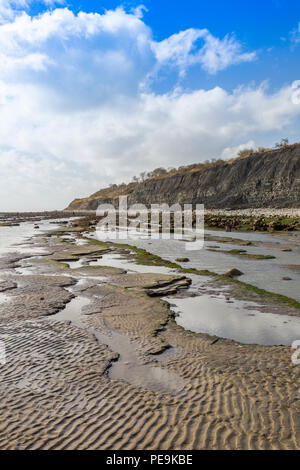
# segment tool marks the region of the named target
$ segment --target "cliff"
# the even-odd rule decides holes
[[[214,209],[272,208],[300,207],[300,144],[295,144],[280,149],[263,152],[258,152],[246,158],[231,161],[213,165],[208,168],[177,173],[149,179],[140,183],[133,183],[112,189],[108,188],[99,191],[90,197],[82,199],[77,199],[68,206],[67,210],[95,210],[100,203],[117,203],[119,195],[128,195],[128,204],[143,203],[147,205],[155,203],[179,204],[190,203],[204,203],[206,208]]]

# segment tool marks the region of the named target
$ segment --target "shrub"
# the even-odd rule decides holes
[[[246,158],[250,156],[254,153],[254,150],[252,149],[243,149],[238,152],[238,157],[239,159]]]
[[[280,143],[276,143],[275,145],[275,148],[282,148],[286,147],[289,143],[289,142],[288,138],[284,138],[283,140],[282,138]]]

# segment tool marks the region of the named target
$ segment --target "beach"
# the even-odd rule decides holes
[[[146,244],[142,240],[136,242],[137,248],[97,240],[92,229],[72,219],[21,221],[20,236],[3,243],[0,261],[0,340],[5,347],[5,363],[0,365],[1,408],[0,449],[112,449],[116,450],[277,449],[300,449],[300,423],[299,366],[293,364],[291,342],[300,338],[299,312],[296,287],[298,271],[284,266],[298,264],[299,248],[299,235],[264,235],[273,239],[261,240],[262,234],[252,234],[253,246],[246,252],[252,254],[273,250],[277,256],[274,260],[243,258],[220,252],[220,272],[215,275],[200,273],[201,258],[191,257],[190,263],[175,263],[175,256],[182,256],[177,250],[167,252],[165,245]],[[279,295],[269,270],[263,280],[269,282],[271,294],[267,295],[255,285],[250,289],[221,275],[227,266],[234,266],[242,263],[250,284],[251,273],[264,272],[258,263],[272,263],[279,277],[289,269],[291,280]],[[225,314],[232,323],[242,315],[245,321],[264,322],[266,330],[245,328],[249,335],[241,334],[241,329],[226,331]],[[214,253],[208,250],[214,241],[208,240],[204,260],[210,261],[210,266],[202,265],[203,270],[213,267]],[[211,323],[199,324],[202,309],[209,309]],[[187,314],[193,302],[193,320],[188,324]],[[223,319],[214,306],[221,303],[224,307]],[[218,240],[219,249],[229,246]],[[1,231],[15,227],[0,227]],[[290,254],[292,262],[285,261]],[[238,235],[226,234],[237,239]]]

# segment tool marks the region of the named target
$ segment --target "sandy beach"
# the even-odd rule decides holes
[[[41,233],[26,240],[26,254],[12,252],[1,258],[0,340],[6,345],[6,363],[1,365],[1,402],[0,449],[300,449],[300,419],[299,370],[291,361],[292,350],[289,346],[244,344],[220,337],[186,330],[176,323],[170,304],[173,299],[190,296],[188,275],[166,268],[135,264],[142,272],[135,272],[111,266],[89,265],[109,253],[134,264],[133,256],[117,247],[91,243],[69,227],[60,226],[61,234],[56,229],[51,236]],[[299,316],[297,309],[283,304],[276,307],[276,313]],[[274,302],[264,299],[261,308],[271,316],[274,311]],[[80,258],[84,264],[72,268],[68,265]],[[211,284],[211,296],[217,287]],[[154,295],[160,288],[165,294]],[[233,295],[227,285],[226,295]]]

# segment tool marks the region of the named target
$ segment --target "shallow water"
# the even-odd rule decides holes
[[[103,255],[99,260],[88,263],[91,266],[95,266],[99,265],[104,266],[109,266],[118,268],[123,269],[127,271],[142,273],[149,273],[170,274],[174,274],[175,270],[162,266],[155,266],[141,265],[130,261],[126,258],[119,256],[121,255],[108,253]]]
[[[171,305],[171,309],[178,315],[175,319],[177,324],[190,331],[206,333],[213,336],[218,336],[224,338],[232,339],[242,343],[250,344],[271,345],[285,345],[290,346],[294,340],[300,339],[300,318],[284,315],[260,312],[254,308],[258,305],[250,302],[236,300],[232,303],[227,303],[224,295],[219,295],[213,298],[208,295],[204,294],[196,297],[166,299]]]
[[[67,263],[71,269],[78,269],[84,266],[90,265],[89,264],[84,256],[77,261],[68,261]]]
[[[236,267],[245,273],[240,279],[268,290],[282,293],[300,300],[300,272],[290,270],[283,265],[300,263],[300,252],[299,243],[293,243],[293,252],[284,252],[268,247],[242,247],[227,243],[213,242],[206,242],[204,249],[197,251],[186,251],[186,243],[172,240],[142,240],[130,241],[136,245],[173,262],[178,257],[189,257],[190,261],[182,266],[207,269],[217,272],[224,272],[231,267]],[[214,298],[205,294],[194,298],[172,299],[171,303],[175,305],[174,310],[180,314],[176,320],[184,328],[232,339],[242,342],[263,344],[267,345],[276,344],[290,345],[294,340],[300,338],[300,318],[263,313],[258,310],[255,304],[251,304],[251,310],[246,308],[249,303],[238,301],[228,304],[222,294]],[[160,370],[152,370],[149,365],[146,372],[142,363],[134,372],[138,359],[134,348],[127,337],[112,331],[110,336],[105,337],[105,342],[122,355],[120,361],[111,368],[110,373],[129,378],[132,384],[135,376],[143,376],[144,383],[154,388],[157,383],[161,388]],[[34,229],[34,223],[23,223],[18,227],[0,227],[0,255],[9,251],[32,250],[32,246],[23,244],[33,235],[57,227],[47,221],[38,223],[40,228]],[[95,261],[88,262],[92,266],[111,266],[134,272],[147,273],[151,272],[169,274],[175,271],[165,267],[139,265],[117,254],[107,253]],[[65,308],[54,317],[58,320],[69,320],[83,328],[81,309],[90,302],[84,297],[75,297]],[[275,254],[276,260],[250,260],[206,250],[213,244],[219,245],[221,249],[244,248],[250,253]],[[206,231],[212,235],[256,240],[265,240],[277,243],[279,237],[268,234],[246,233],[234,233]],[[206,278],[196,275],[191,290],[199,283],[205,288]],[[78,261],[69,263],[72,268],[80,267],[87,263],[87,258],[83,257]],[[34,274],[29,265],[17,269],[18,274]],[[280,279],[284,276],[291,276],[293,281],[285,282]],[[98,276],[91,276],[87,274],[84,278],[100,280]],[[125,360],[130,352],[134,360]],[[293,236],[289,234],[279,240],[289,239]],[[170,375],[168,388],[172,387],[172,379]],[[24,245],[14,247],[16,243]]]
[[[169,274],[173,274],[177,271],[163,266],[153,266],[143,265],[137,264],[118,254],[107,253],[102,255],[96,260],[91,261],[85,256],[81,257],[78,261],[68,261],[67,263],[71,269],[78,269],[84,266],[104,266],[113,267],[125,270],[129,272],[140,273],[150,273]],[[92,257],[95,259],[96,255]]]
[[[8,296],[4,293],[0,293],[0,303],[4,303],[10,300],[10,297]]]
[[[66,304],[65,308],[59,312],[51,316],[50,318],[60,321],[70,321],[76,325],[80,327],[85,327],[81,317],[81,313],[84,306],[89,305],[90,301],[87,297],[78,296],[73,298],[70,302]],[[65,289],[71,292],[70,287]]]
[[[278,235],[276,234],[272,234],[268,232],[259,232],[255,231],[249,232],[239,232],[231,231],[233,232],[228,232],[221,230],[213,230],[205,229],[205,234],[214,236],[234,238],[244,240],[248,240],[253,242],[257,241],[268,242],[276,242],[280,244],[290,242],[293,238],[293,233],[287,233]]]
[[[282,294],[300,301],[300,270],[294,269],[288,266],[293,265],[300,266],[300,248],[299,241],[290,242],[293,238],[293,234],[287,234],[283,236],[271,235],[273,234],[228,232],[207,230],[205,233],[220,237],[235,238],[239,238],[244,240],[274,242],[279,248],[282,243],[291,244],[292,252],[283,252],[274,247],[266,246],[242,246],[216,241],[206,241],[203,249],[197,250],[186,250],[192,243],[172,239],[168,240],[145,240],[143,239],[129,240],[130,244],[142,248],[167,260],[175,262],[177,257],[188,257],[191,261],[187,263],[178,263],[185,267],[192,267],[201,270],[207,269],[220,274],[224,273],[229,269],[235,267],[245,274],[238,279],[245,282],[269,291]],[[277,257],[274,259],[267,259],[257,260],[208,250],[213,245],[217,245],[222,250],[229,250],[234,248],[247,250],[247,253],[271,255]],[[285,281],[281,279],[284,277],[290,277],[291,281]]]
[[[174,311],[179,314],[176,320],[178,324],[191,331],[207,333],[213,336],[218,336],[235,340],[239,342],[266,345],[289,345],[295,340],[300,338],[300,318],[263,312],[259,311],[259,305],[253,302],[238,301],[234,299],[228,303],[220,288],[217,295],[204,294],[200,296],[180,299],[173,298],[168,300],[173,306]],[[181,255],[190,256],[190,263],[184,263],[184,267],[191,265],[203,269],[208,266],[196,266],[200,259],[217,259],[220,265],[233,256],[208,251],[204,248],[200,253],[180,251],[185,244],[175,240],[137,240],[135,244],[173,261]],[[138,265],[117,254],[107,253],[99,260],[89,263],[94,266],[98,264],[112,266],[138,272],[156,272],[161,267],[153,267]],[[203,276],[191,276],[193,282],[190,290],[194,291],[207,289],[211,291],[211,286],[206,286],[210,279]],[[267,276],[271,277],[269,271],[263,264],[266,260],[237,260],[242,264],[241,270],[248,266],[258,265],[261,274],[265,273],[267,284]],[[281,261],[291,255],[295,258],[295,252],[283,252],[276,250],[277,260],[267,260],[268,263],[273,262],[273,272],[281,268],[280,264],[275,265],[275,261]],[[253,253],[259,253],[265,247],[250,247]],[[169,274],[175,270],[163,268],[163,272]],[[225,243],[224,249],[231,249],[233,245]],[[130,376],[130,368],[125,372]],[[226,237],[226,231],[222,234]],[[273,240],[272,236],[267,236]],[[213,244],[209,242],[207,246]]]
[[[36,274],[36,268],[28,266],[23,267],[15,268],[15,272],[18,274],[23,275],[32,275]]]
[[[142,364],[139,360],[134,344],[125,336],[115,331],[110,330],[109,334],[105,335],[91,328],[86,328],[83,318],[84,316],[82,309],[90,303],[90,299],[80,296],[71,300],[62,311],[50,317],[52,320],[65,321],[70,321],[75,325],[94,335],[100,343],[108,345],[112,351],[116,352],[120,355],[118,361],[113,363],[109,371],[109,378],[117,380],[123,380],[130,384],[157,392],[166,393],[172,393],[177,392],[183,389],[185,384],[184,380],[172,372],[165,369],[147,364]],[[66,289],[71,291],[71,288]]]
[[[52,220],[43,221],[35,222],[23,222],[18,226],[6,227],[0,226],[0,256],[13,252],[32,253],[33,250],[36,253],[41,253],[45,250],[43,248],[35,247],[30,244],[26,244],[26,241],[36,235],[45,231],[54,230],[60,226],[53,224],[49,222],[57,221],[59,225],[60,219],[54,219]],[[40,227],[37,229],[33,229],[36,224]]]
[[[149,389],[153,391],[170,393],[182,390],[185,384],[184,380],[176,374],[165,369],[147,364],[140,363],[135,347],[128,338],[120,334],[115,331],[111,331],[109,335],[103,335],[99,333],[94,333],[99,341],[106,344],[114,351],[118,352],[120,355],[119,361],[114,363],[109,373],[110,378],[118,380],[121,379],[133,385]]]

